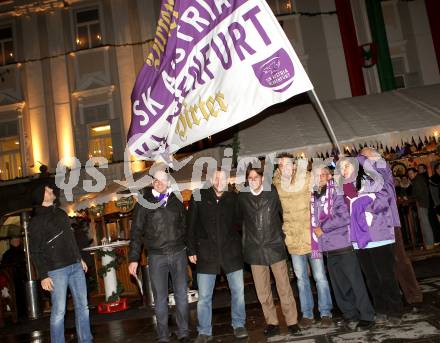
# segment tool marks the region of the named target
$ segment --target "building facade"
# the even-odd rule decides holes
[[[424,0],[268,0],[300,58],[322,101],[381,92],[392,89],[440,83],[440,40],[439,35],[440,1]],[[384,80],[390,78],[388,84]]]
[[[160,1],[129,0],[65,1],[45,0],[41,1],[0,1],[0,179],[4,180],[27,176],[37,173],[41,165],[47,165],[52,172],[60,159],[76,156],[83,164],[90,156],[104,156],[111,162],[123,160],[126,133],[130,123],[130,94],[137,72],[142,66],[149,44],[154,35]]]

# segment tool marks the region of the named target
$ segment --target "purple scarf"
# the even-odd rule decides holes
[[[160,193],[158,196],[154,196],[154,198],[159,202],[157,203],[161,203],[161,206],[166,206],[169,194],[168,192],[164,193]]]
[[[354,198],[358,196],[358,192],[354,184],[355,183],[350,182],[348,183],[343,184],[344,200],[348,208],[350,208],[350,199]]]
[[[311,194],[311,204],[310,208],[311,214],[311,224],[310,228],[311,236],[311,258],[316,259],[322,258],[322,254],[319,251],[319,242],[317,237],[314,232],[315,227],[321,227],[321,222],[327,217],[331,215],[331,211],[333,204],[334,183],[331,179],[327,184],[327,186],[324,201],[327,202],[327,214],[324,213],[324,211],[320,214],[319,218],[316,218],[315,213],[315,201],[320,201],[320,199],[316,199],[314,193]]]

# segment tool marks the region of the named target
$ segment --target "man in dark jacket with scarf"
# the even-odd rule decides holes
[[[212,298],[216,277],[222,270],[226,275],[231,293],[231,311],[232,325],[236,339],[248,337],[245,327],[246,314],[245,309],[243,274],[243,263],[241,243],[241,238],[236,229],[236,218],[235,213],[237,202],[237,195],[227,190],[227,176],[224,170],[216,170],[211,180],[212,187],[200,190],[200,198],[198,202],[193,195],[190,202],[188,218],[189,240],[189,260],[197,265],[197,278],[199,297],[197,306],[198,322],[198,336],[195,342],[200,343],[212,341]]]
[[[53,187],[50,183],[41,183],[32,193],[33,202],[36,206],[29,227],[29,241],[30,253],[38,274],[43,289],[51,292],[52,307],[50,321],[51,343],[64,343],[64,319],[66,307],[66,295],[68,286],[72,294],[75,307],[75,322],[79,342],[92,342],[92,337],[90,327],[86,280],[84,274],[87,270],[87,266],[82,259],[71,227],[69,218],[63,210],[54,206],[55,198]]]
[[[170,336],[168,326],[168,276],[171,275],[176,307],[177,336],[180,342],[189,342],[188,333],[187,262],[186,242],[187,238],[186,221],[186,211],[182,203],[170,189],[169,175],[163,170],[159,168],[152,172],[153,180],[153,187],[147,187],[144,192],[143,199],[139,199],[134,211],[132,225],[128,258],[130,262],[129,267],[130,274],[135,276],[143,244],[148,256],[148,261],[155,305],[155,312],[157,320],[158,342],[169,342]]]

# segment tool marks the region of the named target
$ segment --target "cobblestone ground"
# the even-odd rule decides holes
[[[369,331],[363,332],[352,332],[347,329],[335,327],[324,329],[319,328],[318,324],[308,330],[304,330],[300,336],[294,336],[288,335],[285,325],[281,324],[281,334],[277,336],[266,339],[263,334],[265,323],[259,304],[255,300],[255,294],[247,294],[247,326],[249,333],[249,338],[244,340],[235,340],[230,325],[230,309],[225,307],[214,310],[213,321],[214,342],[291,342],[314,343],[346,343],[381,342],[389,343],[408,342],[440,342],[440,277],[420,279],[424,294],[424,302],[416,307],[406,306],[402,324],[394,328],[389,328],[378,326]],[[110,315],[92,314],[92,329],[96,343],[125,342],[155,342],[154,319],[150,310],[133,308],[129,312]],[[1,342],[50,342],[48,317],[36,321],[26,322],[0,330]],[[72,313],[69,313],[66,322],[66,342],[76,342],[76,336],[73,327]],[[190,316],[191,330],[191,337],[196,338],[196,316],[195,305],[192,303]],[[223,302],[221,292],[216,297],[216,302]],[[171,317],[170,324],[173,331],[173,321]],[[253,289],[249,288],[248,293],[252,293]],[[174,336],[170,342],[176,341]],[[278,307],[280,319],[282,316]],[[435,264],[433,268],[439,268]],[[336,313],[335,318],[339,317]]]
[[[286,328],[282,328],[282,334],[277,336],[266,339],[262,333],[265,324],[259,306],[255,306],[248,311],[248,327],[250,335],[247,342],[291,342],[314,343],[352,343],[375,342],[393,343],[402,342],[424,342],[422,343],[440,342],[440,277],[425,279],[420,281],[424,294],[424,302],[420,306],[414,307],[406,307],[401,326],[389,329],[383,326],[376,326],[371,330],[363,332],[352,332],[347,329],[343,328],[334,327],[326,329],[321,329],[318,324],[307,330],[303,330],[301,336],[291,336],[287,334]],[[225,320],[221,323],[221,317],[217,317],[217,325],[213,328],[218,342],[235,342],[228,321],[230,316],[224,315]]]

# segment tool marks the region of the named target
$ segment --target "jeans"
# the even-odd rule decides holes
[[[176,306],[176,321],[178,328],[176,335],[179,339],[188,336],[188,301],[187,260],[186,249],[177,253],[168,255],[149,255],[149,268],[153,294],[155,303],[155,312],[157,323],[157,328],[158,340],[161,342],[169,342],[168,316],[168,276],[171,275],[171,278]]]
[[[212,297],[216,279],[216,274],[203,274],[199,273],[197,276],[199,295],[197,307],[198,323],[198,333],[201,334],[211,336],[212,334]],[[229,287],[231,291],[231,310],[232,326],[234,329],[245,326],[246,318],[244,294],[243,269],[226,274]]]
[[[419,206],[417,206],[420,224],[422,233],[423,241],[425,247],[428,246],[432,246],[434,243],[433,231],[429,220],[429,210],[430,209]]]
[[[297,284],[299,292],[301,311],[305,318],[313,319],[314,315],[313,314],[314,302],[310,284],[307,265],[309,260],[311,267],[313,276],[315,280],[318,293],[318,306],[321,317],[326,316],[331,317],[332,303],[329,286],[326,274],[324,263],[322,258],[318,259],[312,259],[311,254],[301,255],[296,255],[292,254],[291,256],[294,270],[297,280]]]
[[[52,343],[65,343],[64,330],[64,320],[66,308],[66,301],[67,289],[69,286],[74,302],[76,330],[79,342],[83,343],[92,341],[92,336],[90,327],[89,312],[87,301],[87,287],[84,272],[80,263],[76,263],[59,269],[53,270],[48,272],[48,276],[53,280],[53,290],[51,294],[52,307],[50,319],[50,331]]]

